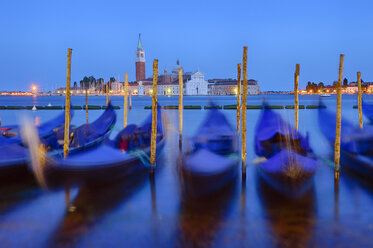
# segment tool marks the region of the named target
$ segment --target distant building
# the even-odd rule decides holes
[[[342,93],[351,94],[355,94],[356,92],[357,94],[358,88],[357,86],[349,86],[347,87],[342,89]]]
[[[144,84],[143,86],[142,82],[141,80],[138,84],[138,94],[139,96],[143,96],[144,94]]]
[[[162,82],[158,84],[157,89],[157,95],[179,95],[179,87],[178,83],[162,83]]]
[[[212,95],[233,95],[237,94],[237,80],[233,79],[210,79],[212,80],[208,80],[209,86],[209,94]],[[260,94],[260,88],[256,80],[251,79],[249,80],[248,81],[248,95],[256,95]],[[241,90],[243,86],[241,84]]]
[[[198,70],[198,71],[194,73],[191,75],[191,79],[186,82],[185,85],[185,95],[208,95],[208,86],[209,82],[204,79],[204,73],[203,73]]]
[[[373,84],[369,84],[367,87],[367,91],[366,89],[367,93],[373,93]]]
[[[145,79],[146,78],[145,73],[145,53],[142,46],[141,38],[141,34],[139,34],[139,38],[138,43],[136,54],[136,81],[138,82]]]
[[[111,88],[112,92],[110,93],[117,94],[121,94],[121,92],[123,89],[123,84],[120,82],[118,81],[116,81],[112,83]]]

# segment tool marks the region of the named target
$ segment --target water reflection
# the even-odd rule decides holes
[[[142,173],[128,180],[123,180],[104,185],[88,185],[82,186],[72,204],[76,208],[74,212],[66,212],[65,216],[49,242],[49,247],[64,246],[76,246],[80,237],[87,234],[92,228],[98,225],[105,215],[119,206],[140,188],[144,186],[144,182],[148,177],[148,173]]]
[[[160,223],[158,214],[157,209],[156,187],[155,178],[156,178],[154,174],[150,174],[149,176],[150,182],[151,202],[152,209],[151,224],[152,222],[153,241],[153,246],[155,247],[159,247],[159,229]]]
[[[361,187],[365,190],[373,194],[373,183],[371,177],[369,177],[363,174],[359,173],[354,170],[350,169],[350,167],[349,166],[345,166],[345,164],[342,164],[341,169],[341,173],[343,177],[345,182],[352,188]]]
[[[34,176],[30,176],[18,178],[11,178],[5,179],[7,178],[2,177],[0,181],[0,215],[3,215],[10,211],[16,207],[24,203],[31,201],[39,196],[43,194],[43,192],[38,186],[33,177]]]
[[[273,245],[276,247],[308,247],[312,246],[315,226],[316,204],[315,192],[313,188],[308,192],[299,198],[290,198],[277,192],[273,189],[258,175],[257,178],[257,185],[258,195],[266,214],[266,218],[269,226],[273,233]]]
[[[232,199],[234,198],[236,191],[236,181],[233,182],[215,194],[207,197],[196,199],[191,199],[185,196],[181,198],[179,214],[179,229],[177,235],[178,244],[175,246],[188,247],[213,247],[215,239],[218,235],[220,230],[225,223],[225,219],[228,214],[232,204]]]

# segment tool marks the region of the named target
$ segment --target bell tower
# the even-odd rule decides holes
[[[136,80],[137,82],[145,79],[146,78],[145,73],[145,53],[142,46],[141,38],[141,34],[139,34],[138,45],[137,44],[136,59]]]

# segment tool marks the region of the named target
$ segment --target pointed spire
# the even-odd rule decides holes
[[[141,41],[141,33],[139,33],[138,45],[137,48],[138,50],[142,50],[143,49]]]
[[[179,65],[180,65],[179,59],[178,58],[176,64]]]

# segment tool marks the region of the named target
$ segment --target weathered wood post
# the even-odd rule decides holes
[[[127,125],[127,121],[128,105],[128,73],[125,73],[124,91],[124,117],[123,126],[125,129]]]
[[[341,88],[343,73],[344,55],[342,54],[340,55],[339,74],[337,86],[337,103],[336,124],[336,129],[335,146],[334,144],[335,152],[334,160],[335,166],[334,177],[335,181],[335,185],[338,186],[339,179],[340,159],[340,152],[341,132],[341,100],[342,102]]]
[[[153,82],[152,103],[152,118],[151,139],[151,154],[150,158],[151,170],[151,174],[155,173],[154,172],[154,168],[156,157],[156,148],[157,128],[157,93],[158,73],[158,61],[156,58],[153,63]]]
[[[63,151],[64,157],[65,159],[68,155],[69,151],[70,137],[69,129],[70,123],[70,98],[71,78],[71,59],[72,49],[70,48],[68,49],[67,60],[67,74],[66,83],[65,104],[65,116],[64,137],[64,142]],[[66,207],[68,210],[70,203],[70,195],[69,188],[67,185],[65,188],[65,201]]]
[[[241,130],[242,144],[241,154],[242,152],[242,175],[245,179],[246,175],[246,163],[247,159],[246,148],[246,122],[247,102],[247,92],[248,88],[247,83],[247,47],[245,46],[243,50],[243,90],[242,95],[242,122],[241,120],[242,125]]]
[[[86,120],[87,124],[89,123],[88,118],[88,90],[86,87],[85,92],[85,104],[86,116]]]
[[[294,89],[295,105],[294,107],[295,111],[295,127],[298,132],[299,115],[299,109],[298,92],[299,74],[299,64],[296,64],[296,71],[294,77],[295,75],[295,85]]]
[[[237,111],[236,115],[237,123],[237,134],[239,137],[240,127],[240,121],[241,115],[240,117],[241,107],[241,65],[239,62],[237,65]]]
[[[67,74],[66,85],[65,104],[65,118],[64,137],[64,147],[63,145],[64,158],[66,158],[68,154],[69,150],[70,137],[69,133],[70,119],[70,98],[71,70],[71,59],[72,49],[68,48],[67,63]]]
[[[179,68],[178,72],[179,74],[179,103],[178,107],[179,115],[179,147],[181,150],[182,144],[182,137],[183,119],[183,81],[182,68]]]
[[[358,89],[358,104],[359,120],[359,127],[362,128],[363,128],[363,121],[362,104],[362,97],[361,80],[361,72],[357,72]]]

